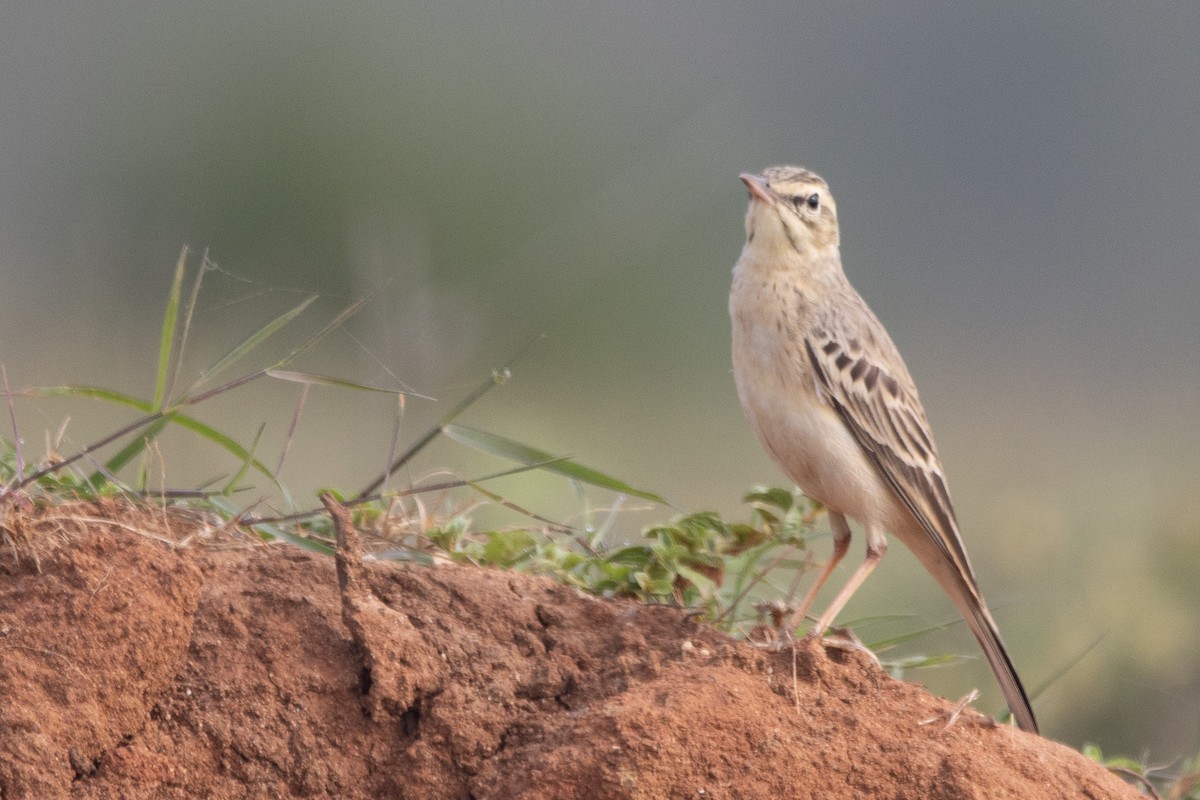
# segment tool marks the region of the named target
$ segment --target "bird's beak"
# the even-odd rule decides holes
[[[742,173],[739,177],[746,186],[752,199],[757,199],[769,205],[774,204],[776,197],[763,178],[757,175],[749,173]]]

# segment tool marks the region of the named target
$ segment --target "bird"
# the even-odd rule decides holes
[[[832,535],[832,554],[788,622],[792,630],[806,618],[818,592],[850,548],[849,518],[861,524],[866,540],[866,557],[808,632],[819,639],[886,553],[889,533],[908,548],[952,600],[981,647],[1020,729],[1039,732],[1032,706],[982,594],[962,540],[941,461],[915,383],[885,327],[848,280],[842,266],[837,208],[825,179],[800,166],[777,166],[739,176],[749,193],[744,246],[733,270],[730,300],[733,374],[744,414],[766,452],[798,487],[826,508]]]

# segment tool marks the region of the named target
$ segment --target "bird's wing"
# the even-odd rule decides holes
[[[976,581],[961,540],[943,472],[926,416],[907,368],[882,325],[858,297],[860,314],[855,314],[856,330],[849,330],[835,318],[815,326],[804,342],[815,375],[818,392],[837,412],[874,466],[948,560],[958,567],[972,593],[977,593]]]
[[[820,395],[834,408],[870,460],[958,575],[954,585],[942,584],[954,600],[981,645],[1007,699],[1009,707],[1023,730],[1037,732],[1038,728],[1029,700],[996,626],[980,594],[960,536],[937,451],[914,384],[898,352],[884,328],[856,294],[850,300],[856,314],[828,319],[816,325],[804,341]]]

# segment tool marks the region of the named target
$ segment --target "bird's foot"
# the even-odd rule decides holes
[[[815,631],[810,631],[807,637],[819,640],[822,647],[838,649],[847,652],[857,652],[865,655],[878,667],[883,668],[878,658],[854,633],[850,628],[829,627],[823,635],[818,636]]]
[[[790,629],[776,628],[760,624],[753,629],[747,639],[750,644],[757,648],[772,651],[779,651],[795,645],[797,640],[794,634]]]
[[[776,651],[795,645],[794,625],[790,624],[793,613],[792,606],[779,599],[773,601],[755,604],[755,608],[761,618],[767,618],[770,622],[761,622],[753,628],[747,638],[752,645],[761,649]]]

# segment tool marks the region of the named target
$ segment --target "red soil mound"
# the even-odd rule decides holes
[[[185,548],[170,545],[198,532],[195,524],[159,512],[109,505],[0,513],[9,547],[0,557],[0,798],[373,797],[470,798],[1131,798],[1138,794],[1108,772],[1062,745],[1000,726],[968,709],[952,725],[919,723],[948,713],[949,705],[914,685],[895,681],[862,657],[802,642],[794,651],[765,652],[696,623],[676,609],[597,599],[542,578],[459,566],[423,568],[358,560],[352,545],[340,563],[287,547],[219,549],[200,542]]]

